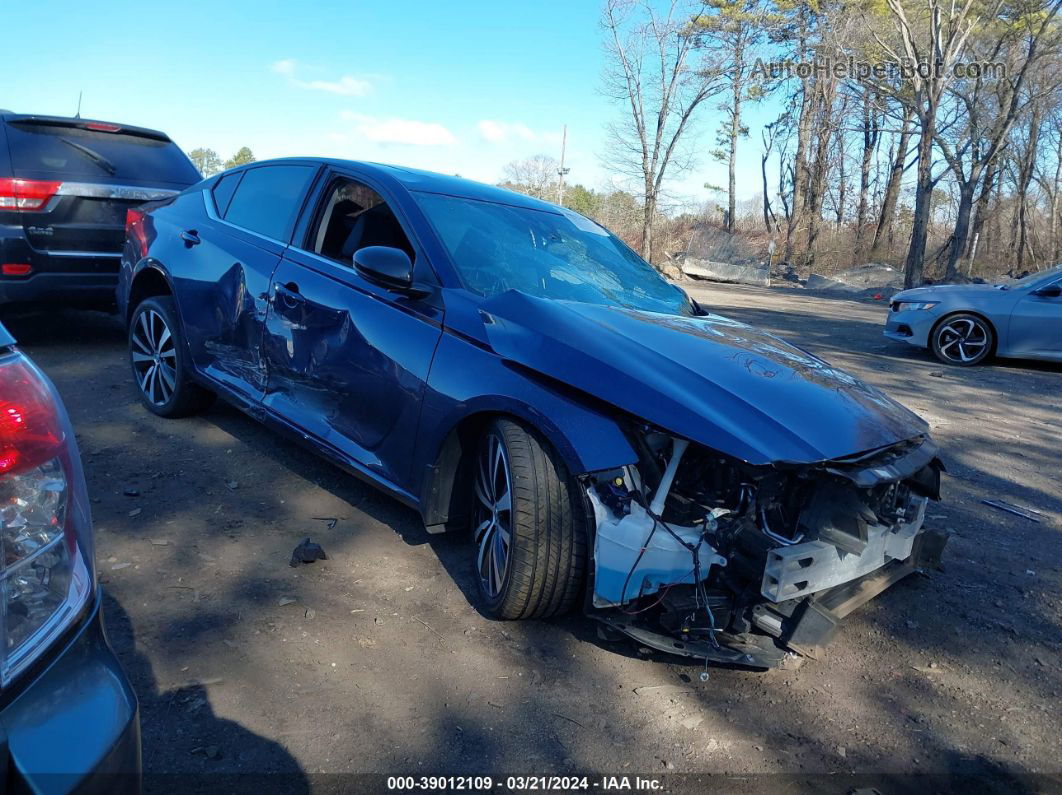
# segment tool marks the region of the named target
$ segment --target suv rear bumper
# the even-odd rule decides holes
[[[28,264],[33,268],[29,276],[0,276],[0,304],[21,303],[51,303],[91,305],[110,305],[114,304],[120,261],[120,252],[50,252],[32,248],[23,237],[0,235],[0,263]]]
[[[141,779],[140,723],[136,697],[118,661],[104,637],[100,595],[98,591],[95,604],[79,630],[37,675],[0,711],[0,771],[7,770],[0,782],[0,791],[23,792],[139,792]]]
[[[107,306],[114,304],[118,274],[51,273],[39,273],[25,278],[0,278],[0,304],[27,303],[49,303],[53,304]]]

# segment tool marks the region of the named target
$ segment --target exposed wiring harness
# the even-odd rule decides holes
[[[666,522],[645,505],[645,496],[640,492],[635,492],[640,499],[638,501],[652,520],[653,524],[624,581],[620,597],[620,611],[627,615],[636,615],[647,611],[661,604],[674,584],[670,584],[663,589],[659,597],[649,605],[632,611],[625,609],[627,589],[634,574],[659,526],[663,528],[675,541],[690,552],[693,560],[693,568],[695,607],[694,612],[687,617],[687,621],[691,623],[695,620],[698,609],[704,609],[709,623],[709,638],[714,647],[719,648],[716,632],[718,631],[701,574],[699,555],[700,546],[705,540],[709,531],[709,515],[703,519],[701,534],[696,544],[688,543],[672,530]],[[638,594],[632,601],[637,601],[643,597],[644,580]]]

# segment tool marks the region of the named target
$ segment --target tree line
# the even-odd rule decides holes
[[[712,203],[713,223],[765,245],[774,240],[784,260],[808,269],[871,260],[902,264],[908,286],[928,278],[956,280],[975,273],[1036,268],[1062,260],[1062,0],[810,0],[605,0],[601,20],[606,62],[603,90],[618,106],[601,159],[610,173],[626,179],[639,214],[637,230],[627,230],[630,241],[653,263],[664,263],[675,241],[657,239],[676,223],[675,207],[690,204],[671,194],[674,179],[709,157],[727,166],[726,186],[704,186],[720,198]],[[760,174],[756,202],[739,202],[738,151],[749,145],[759,148]],[[512,165],[505,182],[528,192],[552,192],[552,181],[537,185],[526,179],[527,161]],[[752,136],[747,120],[748,109],[761,103],[778,113]],[[579,185],[567,191],[564,204],[591,206]],[[597,195],[596,201],[616,205],[616,190]],[[708,121],[713,146],[706,147],[699,131]]]
[[[215,150],[208,148],[195,148],[187,154],[197,169],[204,178],[241,165],[257,161],[250,147],[243,146],[229,159],[222,161]]]

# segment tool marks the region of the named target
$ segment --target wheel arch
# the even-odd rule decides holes
[[[142,263],[137,269],[131,281],[124,314],[124,321],[128,325],[137,306],[147,298],[163,295],[175,295],[168,273],[157,263],[149,260]]]
[[[586,438],[574,443],[569,432],[563,430],[547,416],[519,402],[507,401],[496,405],[485,405],[469,411],[451,424],[425,468],[420,489],[421,514],[429,533],[440,533],[458,529],[463,526],[471,508],[470,489],[464,487],[469,483],[470,467],[483,429],[495,418],[506,418],[519,423],[538,436],[556,452],[573,478],[590,471],[622,466],[634,462],[637,457],[618,425],[612,424],[618,437],[607,439],[601,437],[601,429],[594,430],[600,449],[594,452],[603,454],[610,463],[604,465],[600,457],[583,455],[577,445],[587,445]]]

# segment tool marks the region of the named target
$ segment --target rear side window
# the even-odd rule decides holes
[[[224,217],[227,222],[280,241],[287,241],[290,237],[304,194],[317,169],[312,166],[288,165],[255,167],[245,172],[229,204]]]
[[[230,202],[238,184],[243,175],[243,171],[223,176],[215,184],[212,191],[218,215],[224,218]]]
[[[33,177],[49,177],[87,181],[108,177],[180,187],[185,187],[200,181],[201,176],[190,161],[175,143],[129,133],[97,131],[62,125],[22,122],[8,122],[6,127],[13,172],[16,176]]]

